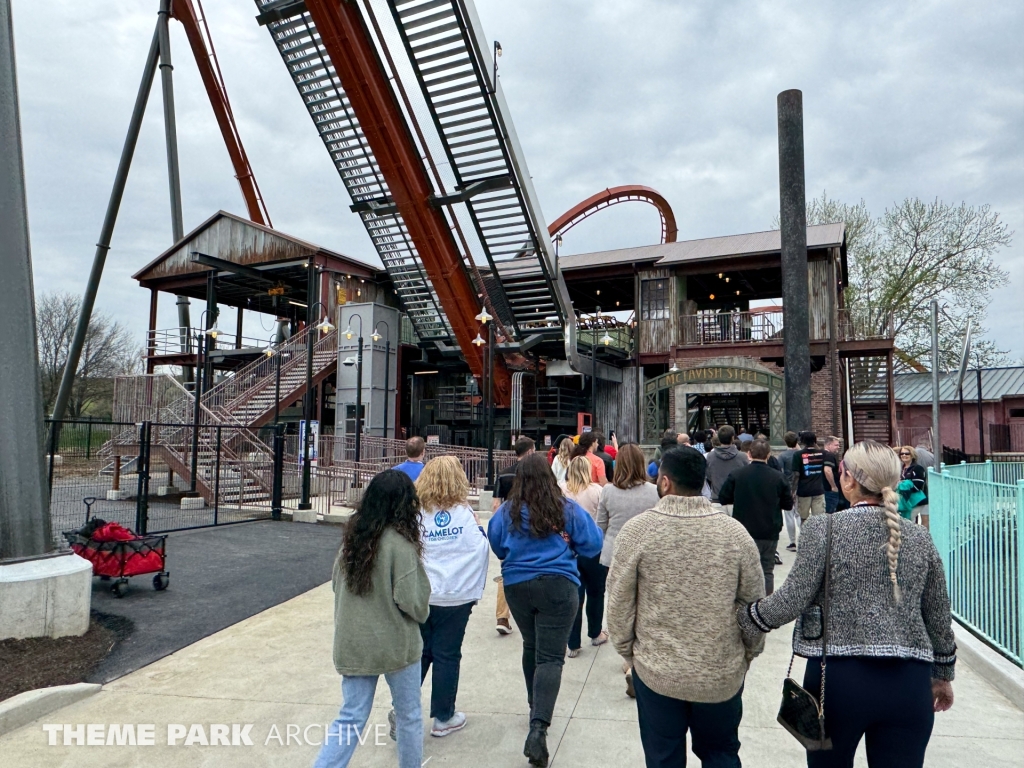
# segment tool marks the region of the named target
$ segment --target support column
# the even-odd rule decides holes
[[[146,373],[153,374],[155,369],[153,358],[156,352],[155,332],[156,330],[158,306],[158,296],[159,292],[155,287],[151,291],[149,318],[149,337],[147,340],[147,350]]]
[[[784,337],[786,420],[787,430],[799,431],[811,429],[811,376],[809,347],[808,278],[803,127],[802,122],[802,92],[793,88],[778,95],[778,121],[782,282],[785,319]]]
[[[10,0],[0,0],[0,234],[0,274],[4,275],[5,297],[0,303],[0,326],[6,330],[0,336],[0,393],[0,457],[0,560],[37,557],[53,550],[51,533],[43,438],[43,405],[40,391],[34,297],[14,48]]]
[[[172,72],[173,73],[169,35],[170,0],[160,0],[157,30],[159,44],[160,66],[170,201],[173,244],[178,243],[184,236],[180,185]],[[181,353],[189,353],[189,337],[190,317],[188,297],[179,295],[177,301]],[[190,380],[190,372],[188,366],[183,366],[186,381]]]

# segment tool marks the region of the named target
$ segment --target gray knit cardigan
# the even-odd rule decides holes
[[[833,538],[828,655],[833,656],[892,657],[933,662],[933,679],[953,680],[956,657],[949,598],[940,556],[926,529],[901,518],[901,545],[896,576],[903,594],[900,602],[895,601],[885,549],[888,538],[884,509],[874,506],[859,506],[833,514]],[[747,642],[796,619],[792,646],[797,655],[813,659],[821,656],[821,606],[826,546],[827,517],[817,516],[803,522],[796,563],[782,586],[773,594],[738,610],[738,619]]]

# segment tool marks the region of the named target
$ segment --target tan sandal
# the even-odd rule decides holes
[[[574,649],[568,649],[567,656],[570,658],[574,658],[578,657],[581,651],[581,648]]]
[[[609,636],[607,632],[603,631],[596,637],[592,638],[591,642],[592,646],[599,646],[604,644],[608,642]]]

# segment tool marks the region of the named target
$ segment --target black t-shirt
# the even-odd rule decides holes
[[[798,478],[797,493],[798,497],[811,497],[825,494],[825,485],[823,475],[823,471],[825,452],[817,448],[804,448],[794,454],[792,469]]]
[[[507,499],[511,489],[513,481],[520,467],[520,463],[519,461],[511,467],[504,473],[498,476],[495,483],[494,497],[503,501]]]
[[[604,451],[600,450],[594,454],[604,462],[606,478],[610,481],[613,477],[614,469],[614,462],[610,455]]]
[[[839,461],[837,456],[833,453],[829,451],[823,451],[823,466],[831,468],[833,481],[838,492],[839,489]],[[825,491],[831,491],[827,477],[823,477],[823,487]]]

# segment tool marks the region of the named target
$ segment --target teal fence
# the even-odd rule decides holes
[[[1020,560],[1024,545],[1024,463],[987,463],[945,466],[940,474],[929,469],[930,526],[933,539],[943,559],[953,613],[956,618],[1020,665],[1024,666],[1024,575]]]

